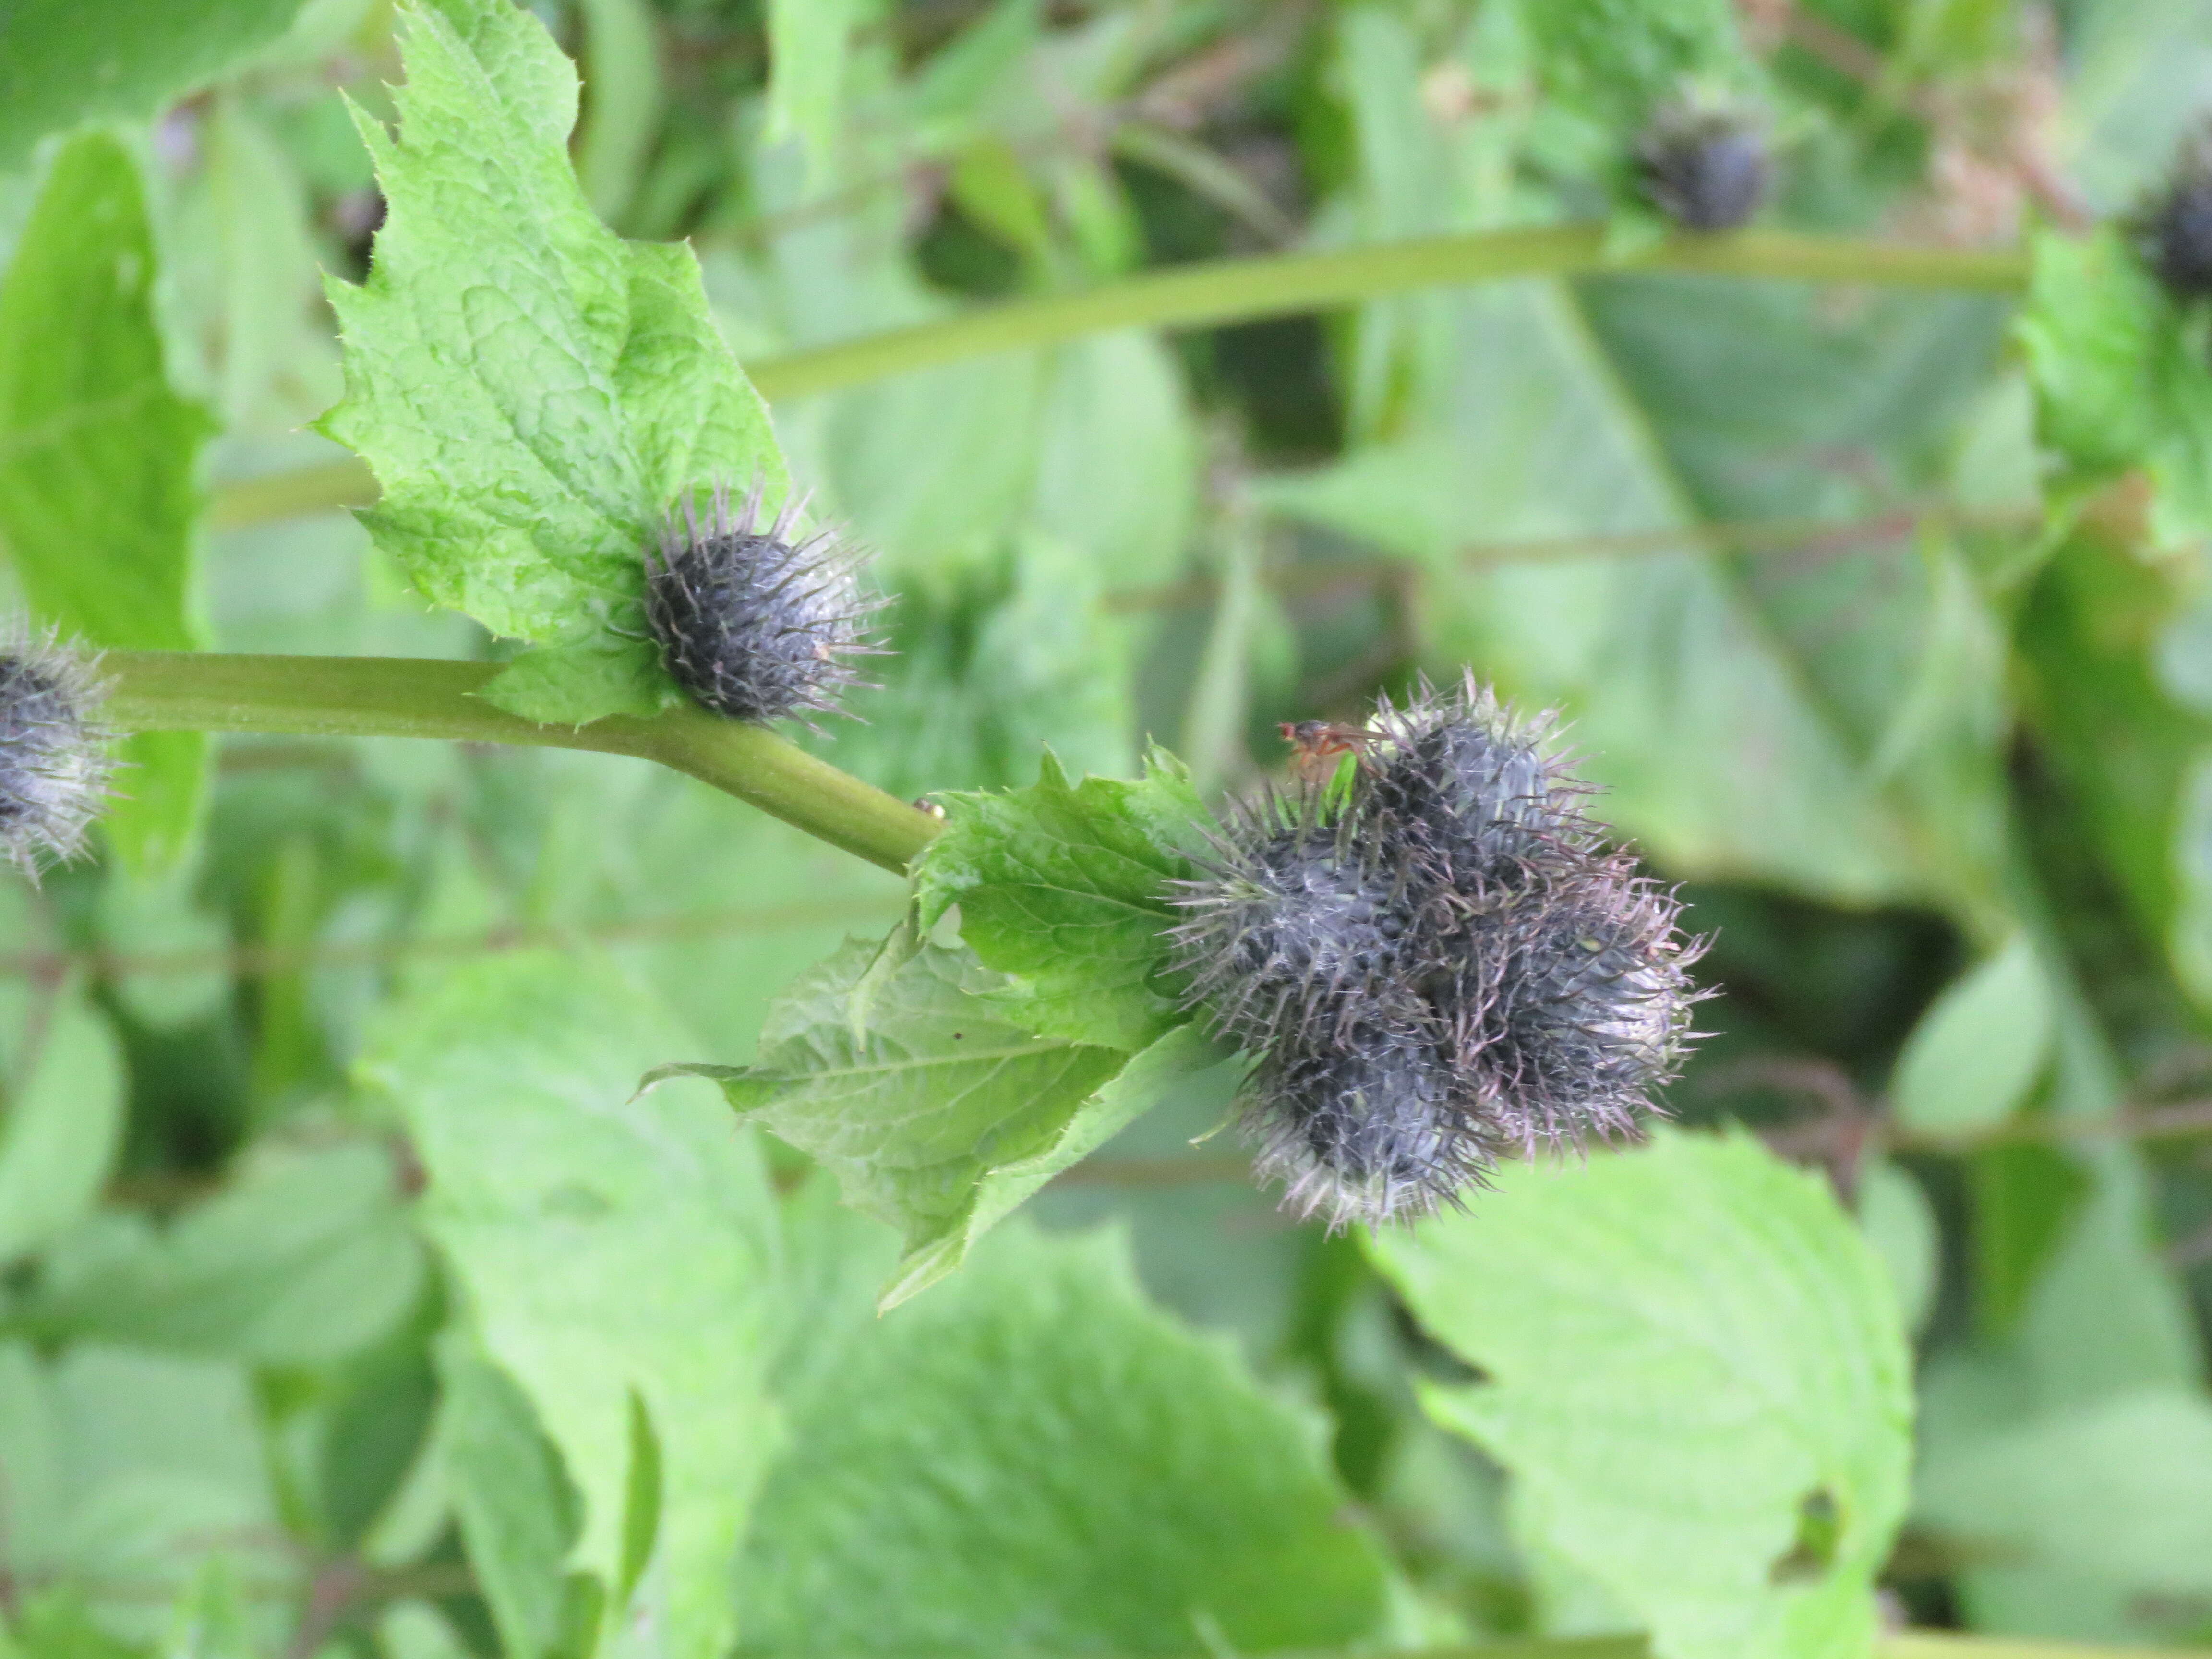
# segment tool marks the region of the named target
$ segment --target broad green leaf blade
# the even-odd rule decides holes
[[[20,0],[0,12],[0,173],[21,166],[40,136],[100,118],[142,119],[156,112],[164,102],[208,82],[282,34],[301,9],[301,0],[105,0],[95,19],[76,0]]]
[[[2150,528],[2160,544],[2182,546],[2212,532],[2212,368],[2205,362],[2201,336],[2113,228],[2083,240],[2047,232],[2037,239],[2033,287],[2015,327],[2037,389],[2039,434],[2062,462],[2061,482],[2077,495],[2136,467],[2144,467],[2154,486]]]
[[[136,161],[114,136],[92,131],[71,142],[55,160],[0,290],[0,548],[12,562],[35,618],[92,647],[181,651],[201,645],[194,537],[204,496],[197,478],[199,448],[214,428],[204,409],[171,390],[155,307],[155,252]],[[156,866],[170,863],[191,836],[200,802],[207,740],[198,732],[140,733],[121,746],[127,767],[105,823],[112,842],[131,861]]]
[[[1183,568],[1195,503],[1199,443],[1176,359],[1165,342],[1147,332],[1115,332],[1073,342],[1057,350],[1036,424],[1037,450],[1030,516],[1038,529],[1082,548],[1115,589],[1172,581]]]
[[[1020,1001],[1009,1008],[1017,1019],[1047,1036],[1133,1050],[1148,1044],[1182,1017],[1164,966],[1163,932],[1176,920],[1169,884],[1193,872],[1187,854],[1207,819],[1186,773],[1172,757],[1155,750],[1146,778],[1138,784],[1093,777],[1074,785],[1048,754],[1035,786],[997,794],[945,793],[946,828],[925,852],[914,876],[924,929],[958,904],[962,936],[987,966],[1020,978]]]
[[[326,1363],[357,1351],[388,1334],[413,1305],[422,1285],[423,1256],[402,1205],[392,1158],[380,1147],[355,1145],[269,1162],[158,1231],[141,1214],[109,1209],[53,1242],[37,1285],[19,1310],[28,1327],[51,1340],[100,1338],[176,1351],[292,1364]]]
[[[1431,1415],[1479,1443],[1512,1473],[1523,1512],[1540,1537],[1647,1620],[1660,1659],[1860,1659],[1875,1632],[1872,1586],[1905,1507],[1912,1407],[1909,1357],[1885,1270],[1817,1177],[1781,1164],[1748,1137],[1717,1139],[1667,1131],[1645,1149],[1559,1166],[1508,1165],[1468,1212],[1373,1238],[1370,1250],[1430,1332],[1486,1374],[1482,1383],[1424,1389]]]
[[[647,1080],[690,1071],[717,1079],[732,1104],[835,1173],[848,1202],[900,1230],[906,1252],[883,1296],[889,1306],[952,1272],[975,1239],[1060,1170],[1085,1156],[1152,1104],[1168,1079],[1218,1059],[1188,1025],[1172,1029],[1138,1054],[1040,1035],[1007,1018],[996,1004],[1008,983],[963,951],[913,941],[903,927],[882,946],[856,940],[799,981],[772,1011],[762,1036],[759,1064],[749,1068],[665,1067]]]
[[[85,1341],[46,1358],[19,1341],[0,1346],[0,1473],[8,1490],[9,1522],[0,1559],[21,1583],[76,1587],[101,1627],[150,1651],[167,1633],[170,1600],[185,1591],[211,1556],[249,1562],[257,1579],[280,1597],[306,1588],[297,1559],[285,1546],[251,1370],[237,1363],[160,1355]]]
[[[605,969],[553,956],[510,957],[456,973],[397,1008],[363,1072],[403,1110],[430,1181],[421,1218],[451,1263],[487,1352],[528,1395],[584,1500],[575,1561],[610,1594],[622,1581],[632,1468],[632,1393],[645,1401],[665,1459],[665,1484],[655,1559],[645,1575],[678,1659],[713,1659],[732,1638],[726,1581],[773,1431],[762,1384],[763,1296],[772,1259],[772,1201],[752,1145],[705,1091],[676,1087],[635,1097],[638,1076],[680,1039],[654,1006]]]
[[[2145,1390],[2011,1422],[1985,1407],[1979,1433],[1950,1440],[1922,1473],[1914,1514],[1961,1562],[1983,1563],[1960,1576],[1966,1607],[1992,1620],[1978,1628],[2091,1639],[2185,1639],[2198,1626],[2187,1610],[2212,1596],[2212,1407],[2199,1391]]]
[[[796,137],[803,143],[812,169],[826,168],[834,158],[846,66],[856,13],[851,0],[769,0],[768,23],[770,70],[768,101],[768,136],[771,143]]]
[[[1844,733],[1721,562],[1687,552],[1534,561],[1470,570],[1461,555],[1466,544],[1690,529],[1698,520],[1692,504],[1567,295],[1545,284],[1502,283],[1452,297],[1447,314],[1453,349],[1442,361],[1467,369],[1440,380],[1402,436],[1361,447],[1320,471],[1259,483],[1261,505],[1372,541],[1424,563],[1434,578],[1421,612],[1424,657],[1441,676],[1469,665],[1529,705],[1564,704],[1589,775],[1608,787],[1601,811],[1672,872],[1684,876],[1771,880],[1857,902],[1914,887],[1904,829],[1866,782]]]
[[[2052,1036],[2052,994],[2034,941],[2024,933],[1942,993],[1915,1029],[1900,1057],[1892,1091],[1898,1121],[1910,1128],[1940,1133],[1964,1133],[2002,1121],[2022,1106],[2048,1060]]]
[[[437,1358],[442,1403],[437,1433],[440,1461],[475,1577],[491,1613],[505,1654],[514,1659],[541,1659],[555,1651],[563,1635],[568,1595],[565,1564],[576,1539],[578,1500],[554,1446],[546,1439],[526,1395],[502,1370],[471,1350],[456,1332],[441,1340]]]
[[[665,95],[661,82],[655,14],[647,0],[583,0],[585,70],[589,88],[588,111],[574,144],[578,177],[592,208],[603,218],[617,222],[634,196],[650,157]]]
[[[1859,1170],[1856,1209],[1860,1227],[1888,1275],[1907,1332],[1917,1335],[1933,1311],[1941,1267],[1942,1237],[1935,1209],[1915,1176],[1891,1159],[1878,1157],[1867,1159]]]
[[[1678,96],[1692,81],[1741,91],[1762,78],[1740,39],[1735,9],[1726,0],[1542,0],[1518,9],[1532,35],[1540,77],[1553,96],[1609,129],[1631,135],[1659,102]]]
[[[649,713],[678,696],[642,641],[643,553],[684,494],[763,483],[772,507],[788,484],[764,410],[710,319],[693,257],[684,246],[624,244],[597,222],[584,202],[564,147],[578,105],[575,73],[532,15],[501,0],[427,0],[404,9],[406,75],[396,137],[361,120],[390,209],[364,285],[330,287],[344,337],[347,396],[323,424],[376,471],[383,496],[364,522],[428,599],[471,615],[495,633],[568,652],[521,665],[486,695],[532,719],[578,724],[614,712]]]
[[[106,1023],[88,1004],[80,986],[56,989],[52,1006],[44,1017],[34,1063],[26,1067],[22,1054],[15,1054],[0,1125],[0,1263],[11,1262],[78,1220],[97,1201],[121,1144],[125,1113],[124,1079],[119,1055]]]
[[[1346,1513],[1313,1420],[1261,1393],[1225,1345],[1194,1337],[1141,1299],[1117,1236],[1049,1237],[1018,1224],[981,1246],[969,1271],[929,1297],[868,1320],[862,1274],[879,1271],[891,1244],[802,1194],[794,1233],[842,1229],[864,1265],[842,1274],[845,1294],[808,1303],[801,1349],[788,1370],[789,1448],[770,1476],[737,1581],[745,1654],[832,1652],[1188,1654],[1340,1649],[1380,1633],[1386,1570],[1373,1541]]]
[[[979,572],[953,593],[933,593],[935,582],[902,592],[887,633],[892,656],[880,660],[880,689],[856,690],[846,705],[861,724],[842,726],[833,740],[836,764],[907,798],[951,790],[1017,787],[1030,780],[1048,748],[1073,772],[1121,777],[1133,769],[1131,733],[1137,722],[1127,627],[1101,606],[1098,563],[1073,545],[1043,535],[1023,535],[988,578]]]

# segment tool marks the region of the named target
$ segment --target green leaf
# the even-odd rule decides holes
[[[79,1593],[73,1588],[46,1590],[27,1599],[11,1614],[8,1628],[0,1631],[0,1655],[8,1659],[144,1659],[143,1650],[107,1633],[90,1615]]]
[[[2039,434],[2064,465],[2062,481],[2080,494],[2140,465],[2154,481],[2151,531],[2160,544],[2179,546],[2212,532],[2212,366],[2207,366],[2203,327],[2174,306],[2116,230],[2109,227],[2084,240],[2047,231],[2036,240],[2033,284],[2015,327],[2037,390]]]
[[[440,1343],[437,1361],[442,1401],[437,1431],[440,1462],[473,1572],[509,1659],[541,1659],[559,1649],[569,1607],[565,1561],[576,1540],[579,1500],[525,1393],[506,1373],[472,1351],[458,1333],[449,1333]]]
[[[257,1645],[251,1633],[236,1566],[226,1554],[210,1554],[172,1608],[169,1637],[163,1648],[164,1659],[257,1659]]]
[[[855,16],[852,0],[769,0],[768,22],[770,70],[768,100],[768,137],[772,143],[795,137],[802,141],[813,169],[824,169],[834,161],[846,66]]]
[[[94,27],[76,0],[20,0],[0,13],[0,173],[21,166],[40,136],[91,120],[111,118],[131,121],[149,117],[172,99],[206,82],[283,33],[301,9],[301,0],[106,0]]]
[[[641,1596],[652,1595],[678,1659],[712,1659],[732,1638],[726,1581],[773,1432],[762,1381],[763,1294],[772,1258],[772,1201],[753,1146],[705,1091],[674,1089],[633,1098],[640,1073],[680,1039],[655,1006],[610,972],[570,957],[527,954],[459,970],[396,1007],[362,1071],[402,1109],[430,1180],[421,1219],[448,1259],[488,1354],[526,1392],[584,1500],[575,1561],[611,1593],[623,1582],[633,1474],[633,1396],[644,1401],[661,1450],[664,1480],[656,1547]],[[609,1605],[611,1630],[631,1609]]]
[[[125,1113],[124,1079],[119,1055],[106,1023],[88,1005],[80,987],[55,988],[34,1055],[12,1054],[0,1132],[0,1263],[11,1262],[80,1219],[97,1200],[121,1145]]]
[[[1872,1587],[1905,1507],[1911,1412],[1910,1359],[1884,1269],[1817,1177],[1783,1164],[1747,1136],[1719,1139],[1662,1131],[1647,1148],[1559,1166],[1507,1165],[1470,1211],[1371,1239],[1370,1251],[1427,1329],[1486,1375],[1481,1383],[1425,1386],[1422,1402],[1439,1422],[1474,1439],[1512,1472],[1523,1514],[1539,1536],[1647,1620],[1660,1659],[1840,1659],[1864,1654],[1875,1628]]]
[[[0,538],[35,617],[93,647],[184,651],[201,645],[194,539],[204,497],[197,478],[199,448],[214,428],[206,410],[170,388],[154,300],[158,265],[136,162],[117,137],[95,131],[74,139],[56,158],[0,290]],[[189,840],[198,812],[207,744],[202,733],[139,733],[121,745],[126,768],[105,824],[114,844],[133,863],[169,864]]]
[[[1002,1004],[1022,1023],[1048,1036],[1131,1050],[1144,1047],[1183,1017],[1164,978],[1163,931],[1176,920],[1168,884],[1192,873],[1186,853],[1208,818],[1179,762],[1156,749],[1142,782],[1091,777],[1073,785],[1048,752],[1036,785],[1000,794],[945,793],[946,828],[926,851],[915,872],[915,889],[925,931],[957,903],[962,936],[988,967],[1019,977],[1018,1001]]]
[[[186,1592],[210,1556],[237,1557],[274,1595],[289,1595],[306,1588],[278,1519],[252,1376],[241,1364],[143,1353],[87,1341],[43,1360],[26,1343],[0,1345],[0,1472],[9,1494],[9,1524],[0,1558],[18,1582],[76,1586],[109,1635],[149,1645],[168,1635],[171,1600]]]
[[[1535,0],[1517,9],[1534,40],[1540,77],[1551,95],[1613,131],[1633,132],[1657,102],[1677,96],[1691,81],[1740,90],[1757,84],[1760,77],[1739,35],[1735,9],[1727,0]]]
[[[25,1324],[51,1337],[101,1338],[178,1351],[295,1364],[320,1363],[355,1352],[387,1333],[416,1302],[424,1265],[398,1194],[391,1156],[380,1147],[358,1145],[274,1159],[159,1231],[137,1213],[106,1210],[53,1243],[34,1291],[19,1310]]]
[[[1192,526],[1200,446],[1175,357],[1166,343],[1148,332],[1106,333],[1070,343],[1056,350],[1036,424],[1037,453],[1030,519],[1044,532],[1081,547],[1117,590],[1173,580],[1183,566]]]
[[[1974,1566],[1960,1577],[1961,1594],[1977,1629],[2091,1639],[2184,1638],[2201,1630],[2201,1608],[2212,1592],[2212,1407],[2198,1391],[2144,1390],[2014,1422],[1985,1423],[1978,1434],[1948,1439],[1921,1474],[1914,1515],[1947,1551]]]
[[[533,719],[578,724],[613,712],[650,713],[679,694],[640,651],[644,551],[684,492],[763,482],[772,506],[788,484],[763,409],[709,318],[696,264],[687,247],[623,243],[596,221],[584,203],[564,147],[578,104],[575,73],[532,15],[501,0],[428,0],[404,9],[406,73],[397,138],[361,118],[390,208],[366,284],[330,288],[344,337],[347,394],[324,428],[371,462],[383,495],[364,522],[428,599],[471,615],[498,634],[572,651],[543,661],[526,654],[484,695]]]
[[[925,587],[902,593],[888,637],[893,655],[882,664],[880,690],[859,690],[847,705],[866,725],[838,731],[833,752],[839,765],[898,795],[1015,785],[1030,778],[1043,749],[1053,750],[1072,770],[1119,776],[1132,769],[1131,732],[1136,725],[1127,625],[1103,612],[1098,589],[1100,564],[1074,544],[1042,535],[1024,535],[995,571],[975,573],[954,595],[939,597]]]
[[[1918,1334],[1933,1311],[1941,1265],[1941,1234],[1933,1207],[1915,1176],[1890,1159],[1869,1158],[1859,1170],[1857,1198],[1858,1219],[1868,1242],[1887,1270],[1907,1332]]]
[[[1185,1654],[1338,1649],[1377,1633],[1384,1614],[1386,1568],[1366,1530],[1347,1521],[1312,1419],[1261,1393],[1224,1343],[1197,1338],[1142,1300],[1119,1236],[1052,1237],[1017,1226],[979,1249],[969,1271],[932,1297],[871,1322],[860,1296],[808,1304],[809,1362],[790,1384],[790,1448],[772,1473],[737,1582],[745,1652],[984,1652]],[[807,1217],[804,1194],[795,1233],[837,1223],[835,1212]],[[890,1242],[855,1237],[849,1247],[880,1262]]]
[[[1915,1028],[1899,1059],[1892,1091],[1893,1109],[1900,1124],[1915,1130],[1946,1134],[1972,1132],[2001,1122],[2023,1105],[2047,1063],[2052,1040],[2052,994],[2034,941],[2023,933],[1943,992]]]
[[[618,221],[635,195],[651,155],[664,100],[656,19],[647,0],[584,0],[586,79],[589,88],[588,107],[574,146],[579,179],[593,210],[605,219]]]
[[[1372,541],[1423,562],[1435,580],[1424,589],[1422,657],[1441,675],[1473,662],[1504,692],[1533,705],[1565,704],[1589,776],[1608,787],[1601,812],[1677,875],[1771,880],[1857,902],[1913,886],[1905,834],[1861,775],[1848,739],[1724,564],[1686,551],[1523,562],[1470,571],[1461,557],[1464,544],[1686,529],[1698,522],[1692,505],[1567,295],[1543,284],[1500,283],[1451,298],[1452,343],[1427,401],[1401,436],[1361,447],[1321,471],[1260,483],[1261,504]]]
[[[720,1080],[732,1106],[814,1157],[836,1175],[848,1202],[900,1230],[905,1251],[882,1296],[892,1306],[954,1271],[975,1240],[1062,1170],[1085,1156],[1152,1104],[1169,1081],[1219,1057],[1190,1025],[1176,1026],[1137,1054],[1038,1034],[1006,1018],[995,1000],[1008,986],[966,952],[914,941],[903,927],[882,946],[856,940],[799,981],[770,1012],[755,1067],[665,1066],[647,1079],[693,1073]]]

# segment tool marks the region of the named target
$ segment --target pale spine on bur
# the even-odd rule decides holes
[[[77,856],[109,796],[114,766],[107,750],[113,736],[97,718],[102,690],[94,658],[61,642],[51,631],[39,635],[19,623],[0,632],[0,856],[34,880],[45,867]]]

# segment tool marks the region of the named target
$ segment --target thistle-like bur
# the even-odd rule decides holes
[[[34,636],[19,628],[0,636],[0,856],[33,879],[47,864],[73,858],[82,850],[88,831],[106,800],[113,767],[106,747],[112,736],[96,718],[100,690],[92,662],[49,636]]]
[[[2174,299],[2185,302],[2212,295],[2212,120],[2206,121],[2183,139],[2168,183],[2136,216],[2137,232],[2145,261]]]
[[[1672,105],[1658,112],[1637,145],[1636,158],[1642,186],[1650,200],[1680,228],[1706,233],[1737,228],[1747,222],[1765,199],[1771,185],[1771,163],[1762,125],[1753,116],[1739,110]]]
[[[1679,903],[1611,847],[1582,807],[1589,791],[1548,749],[1548,722],[1517,720],[1470,679],[1446,696],[1425,689],[1405,708],[1381,704],[1346,781],[1265,798],[1230,814],[1198,878],[1180,884],[1172,948],[1193,1007],[1255,1059],[1246,1084],[1243,1115],[1262,1176],[1284,1182],[1288,1205],[1338,1224],[1417,1216],[1459,1200],[1500,1155],[1629,1133],[1685,1054],[1698,945],[1678,933]]]
[[[838,694],[858,681],[851,657],[869,654],[865,625],[880,602],[863,593],[856,576],[862,559],[828,531],[801,539],[791,533],[803,502],[788,499],[771,525],[762,525],[758,484],[735,513],[727,489],[717,487],[704,520],[690,496],[665,524],[658,548],[647,554],[646,616],[670,676],[700,705],[717,714],[754,723],[834,711]]]

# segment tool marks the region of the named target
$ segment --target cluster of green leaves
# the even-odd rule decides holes
[[[1772,100],[1792,228],[1841,232],[1919,212],[1954,102],[2043,72],[2003,7],[1821,0],[1778,46],[1717,1],[1044,7],[506,0],[226,2],[95,40],[51,5],[0,20],[0,544],[28,610],[97,645],[501,657],[501,706],[561,723],[660,708],[674,695],[639,631],[640,550],[684,490],[800,477],[877,552],[897,654],[823,752],[947,821],[903,885],[678,777],[595,756],[355,746],[138,738],[104,864],[8,891],[0,1029],[0,1553],[9,1643],[31,1655],[353,1650],[390,1659],[880,1649],[1193,1654],[1641,1630],[1666,1659],[1864,1653],[1886,1593],[1984,1631],[2183,1639],[2212,1620],[2212,1407],[2204,1395],[2203,1170],[2051,1129],[2187,1082],[2212,987],[2203,809],[2212,679],[2201,600],[2203,345],[2116,234],[2041,241],[2029,304],[1613,274],[1378,300],[1314,325],[1091,337],[763,406],[738,363],[1188,258],[1545,223],[1617,200],[1634,128],[1687,84]],[[1711,1043],[1672,1103],[1699,1127],[1560,1169],[1511,1167],[1464,1214],[1357,1243],[1284,1226],[1215,1140],[1238,1069],[1185,1015],[1159,938],[1216,798],[1274,761],[1272,726],[1470,664],[1520,702],[1564,705],[1613,819],[1719,928]],[[2189,6],[2091,0],[2066,9],[2068,166],[2108,209],[2156,176],[2211,40]],[[328,463],[321,428],[373,464],[377,509],[209,532],[204,485]],[[1837,1103],[1832,1140],[1878,1095],[1892,1154],[1837,1159],[1849,1201],[1714,1118],[1798,1114],[1799,1077]]]

